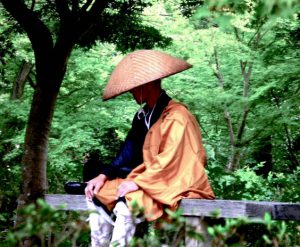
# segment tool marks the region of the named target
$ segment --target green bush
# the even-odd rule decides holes
[[[10,247],[21,246],[24,241],[31,241],[32,245],[30,246],[36,246],[41,247],[45,246],[50,247],[86,246],[89,244],[89,229],[86,220],[86,215],[79,214],[75,212],[69,212],[54,209],[42,200],[38,200],[37,205],[31,204],[18,211],[20,218],[21,216],[24,221],[14,228],[13,228],[1,233],[3,239],[1,246]]]
[[[209,234],[212,238],[212,246],[258,246],[256,247],[265,246],[298,246],[300,238],[300,233],[295,224],[288,224],[284,221],[275,221],[271,220],[271,216],[266,213],[264,219],[250,220],[246,218],[232,219],[227,219],[221,224],[216,224],[209,227],[208,230]],[[294,231],[294,235],[290,234]]]
[[[299,246],[300,242],[300,227],[295,222],[275,221],[271,220],[271,216],[267,213],[263,219],[250,220],[246,218],[232,219],[219,219],[216,214],[210,219],[206,219],[208,226],[208,235],[211,239],[211,246],[215,247],[238,246],[255,246],[259,247],[264,246],[272,246],[276,247],[283,246]],[[165,211],[168,215],[168,220],[159,221],[152,225],[150,227],[147,235],[142,238],[135,238],[131,243],[131,247],[140,247],[145,246],[158,247],[163,246],[168,247],[179,246],[185,246],[185,233],[189,238],[204,242],[205,236],[196,231],[195,227],[187,224],[186,220],[181,214],[181,210],[175,211],[177,212]]]
[[[87,214],[79,214],[75,212],[68,212],[58,209],[54,209],[42,200],[38,200],[37,205],[29,205],[19,211],[19,215],[25,220],[16,227],[1,232],[2,246],[9,247],[21,246],[24,241],[30,239],[32,242],[32,246],[62,247],[75,246],[88,246],[90,233],[88,225],[86,221]],[[250,220],[245,218],[235,219],[218,219],[216,214],[208,223],[208,233],[211,238],[212,246],[299,246],[300,242],[300,227],[295,223],[287,223],[283,221],[272,221],[270,215],[266,214],[263,220]],[[129,246],[136,247],[149,246],[153,247],[168,246],[172,247],[179,246],[185,246],[185,233],[190,239],[204,240],[204,236],[195,230],[194,226],[188,225],[180,210],[173,212],[166,209],[167,219],[151,223],[144,235],[134,238]]]
[[[267,177],[264,177],[256,174],[256,170],[259,165],[256,167],[252,167],[246,166],[233,172],[228,172],[218,165],[213,163],[211,163],[208,168],[208,172],[212,186],[217,198],[227,199],[242,200],[267,201],[299,202],[300,193],[298,183],[300,168],[295,169],[294,171],[289,173],[277,172],[270,172]]]

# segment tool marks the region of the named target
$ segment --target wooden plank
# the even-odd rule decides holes
[[[87,211],[88,209],[86,202],[85,195],[79,195],[61,194],[47,194],[45,197],[45,201],[50,205],[54,207],[59,208],[63,207],[64,210],[77,211]]]
[[[229,201],[221,200],[215,200],[193,199],[183,199],[180,204],[180,206],[183,210],[183,215],[186,216],[196,216],[209,217],[216,212],[219,212],[219,216],[223,218],[233,218],[245,216],[246,212],[246,206],[245,202],[241,201],[233,201],[227,200]]]
[[[295,220],[299,221],[300,219],[300,204],[276,204],[273,209],[273,213],[272,215],[273,219],[290,220]]]
[[[300,203],[269,202],[247,201],[225,200],[215,200],[193,199],[183,199],[180,204],[180,206],[183,210],[183,216],[211,217],[214,212],[219,211],[219,218],[236,218],[240,217],[257,218],[262,218],[266,212],[270,213],[272,219],[279,220],[300,220]],[[88,211],[84,195],[55,194],[48,194],[45,198],[46,202],[54,207],[58,207],[63,205],[65,210]]]
[[[193,199],[183,199],[180,205],[181,208],[183,208],[183,216],[195,216],[210,217],[214,212],[219,211],[219,218],[236,218],[240,217],[257,218],[264,218],[265,213],[269,213],[274,220],[300,220],[300,203],[273,202],[259,201],[246,201],[224,200],[215,200]]]

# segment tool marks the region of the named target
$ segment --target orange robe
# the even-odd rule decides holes
[[[155,124],[151,127],[146,136],[143,147],[143,163],[135,168],[125,179],[118,178],[113,180],[107,181],[95,196],[111,210],[115,205],[117,188],[122,181],[127,180],[134,181],[141,189],[128,193],[125,197],[130,208],[131,202],[135,201],[138,205],[144,209],[145,216],[148,221],[154,220],[162,216],[164,212],[164,208],[168,208],[174,210],[178,207],[179,201],[183,198],[197,198],[214,199],[214,194],[209,183],[204,169],[206,160],[205,150],[204,150],[199,126],[195,118],[187,109],[184,105],[171,100]]]

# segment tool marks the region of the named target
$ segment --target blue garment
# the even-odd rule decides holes
[[[159,118],[164,109],[168,104],[171,99],[166,93],[167,92],[163,91],[158,100],[154,108],[150,110],[146,104],[143,108],[143,112],[137,112],[134,117],[132,122],[132,126],[117,156],[113,160],[110,165],[104,167],[102,173],[108,177],[109,179],[113,179],[117,177],[121,178],[125,178],[132,170],[143,162],[143,155],[142,150],[146,134],[149,131],[144,119],[148,122],[150,117],[150,128]],[[149,115],[153,109],[152,116]]]

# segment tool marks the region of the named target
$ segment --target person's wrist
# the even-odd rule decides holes
[[[101,181],[104,182],[108,179],[106,175],[102,174],[101,174],[98,176]]]

